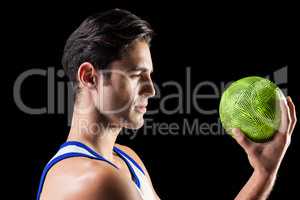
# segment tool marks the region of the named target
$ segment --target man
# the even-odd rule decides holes
[[[74,86],[75,96],[75,102],[72,123],[67,142],[63,144],[58,152],[49,162],[43,172],[39,188],[37,199],[47,200],[51,199],[60,200],[64,199],[77,200],[147,200],[160,199],[153,188],[150,177],[143,163],[136,153],[128,147],[116,144],[116,139],[122,128],[139,129],[143,124],[143,118],[149,98],[156,95],[151,78],[151,73],[153,69],[149,47],[153,31],[147,22],[142,20],[128,11],[118,9],[114,9],[106,12],[88,17],[70,36],[65,46],[63,58],[63,66]],[[256,144],[249,141],[237,128],[234,132],[236,140],[245,150],[254,169],[253,175],[235,199],[266,199],[272,187],[281,161],[289,144],[291,134],[296,123],[295,108],[290,98],[287,102],[282,100],[282,123],[278,133],[270,143],[262,144]]]

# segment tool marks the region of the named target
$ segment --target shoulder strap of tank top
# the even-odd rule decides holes
[[[130,156],[120,149],[116,147],[114,147],[114,151],[124,160],[130,171],[132,175],[133,179],[133,180],[138,187],[139,189],[141,186],[141,184],[139,178],[132,165],[133,165],[139,170],[145,175],[144,171],[143,170],[135,160],[130,157]]]

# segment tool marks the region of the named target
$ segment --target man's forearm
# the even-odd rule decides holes
[[[235,199],[236,200],[266,200],[268,197],[271,191],[275,181],[277,173],[273,173],[269,174],[261,173],[254,171],[252,175],[246,184],[239,193]]]

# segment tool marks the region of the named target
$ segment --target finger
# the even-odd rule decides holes
[[[289,108],[287,104],[286,98],[284,97],[282,98],[281,98],[279,102],[281,111],[281,121],[280,126],[278,131],[281,133],[288,133],[290,128],[290,122],[291,120]]]
[[[250,152],[251,146],[252,148],[252,143],[242,131],[238,128],[234,128],[232,129],[233,137],[237,142],[241,147],[242,145],[242,147],[247,153]]]
[[[287,101],[289,107],[291,120],[291,128],[289,133],[292,134],[296,124],[297,120],[296,112],[294,103],[293,102],[290,96],[289,98],[288,96]]]

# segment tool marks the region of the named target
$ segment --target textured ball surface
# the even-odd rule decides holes
[[[243,78],[231,84],[225,91],[222,96],[219,109],[220,118],[223,126],[225,128],[226,132],[232,135],[231,128],[240,128],[248,138],[255,142],[265,142],[270,140],[278,129],[280,124],[280,108],[279,101],[282,96],[280,89],[275,84],[268,80],[257,76],[253,76],[249,77]]]

